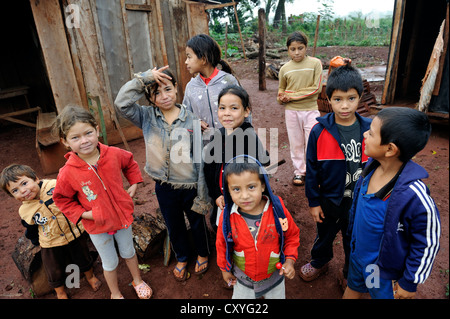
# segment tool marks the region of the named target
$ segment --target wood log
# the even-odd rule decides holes
[[[29,283],[34,294],[39,297],[48,294],[54,290],[49,286],[48,279],[43,266],[40,250],[40,246],[34,246],[29,239],[28,239],[23,235],[18,240],[12,254],[12,258],[25,280]]]
[[[132,226],[134,246],[139,260],[141,263],[159,251],[162,246],[167,233],[166,226],[159,208],[156,208],[156,218],[151,214],[143,214],[139,216],[135,216],[133,225]]]
[[[364,89],[356,111],[362,116],[369,116],[370,107],[377,104],[375,95],[370,92],[370,83],[364,79],[363,82],[363,87]],[[332,112],[331,104],[329,102],[326,95],[326,84],[323,84],[322,90],[317,100],[318,104],[318,108],[320,112],[327,113]]]

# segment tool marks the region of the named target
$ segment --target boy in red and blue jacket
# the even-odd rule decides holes
[[[284,275],[291,279],[295,276],[294,264],[298,256],[299,238],[299,230],[292,217],[281,199],[272,193],[266,171],[258,161],[249,155],[240,155],[231,160],[225,167],[223,180],[224,188],[225,207],[219,222],[216,243],[218,265],[222,272],[223,278],[228,285],[233,286],[233,299],[253,299],[263,296],[267,299],[273,298],[285,299]]]
[[[301,267],[299,274],[304,281],[312,281],[327,270],[328,263],[333,257],[333,243],[338,231],[342,232],[345,258],[341,283],[344,287],[348,271],[349,249],[350,238],[346,235],[348,224],[348,212],[351,206],[354,186],[368,158],[364,154],[363,133],[369,129],[371,120],[360,116],[356,111],[363,92],[363,84],[362,79],[358,71],[349,65],[345,65],[334,70],[330,75],[327,81],[326,94],[334,112],[325,115],[316,119],[318,122],[311,130],[307,148],[307,155],[305,192],[309,202],[310,213],[317,225],[317,236],[311,251],[311,261]]]

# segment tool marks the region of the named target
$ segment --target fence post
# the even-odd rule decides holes
[[[315,56],[316,52],[316,48],[318,36],[319,28],[320,19],[320,15],[318,15],[317,18],[315,33],[314,41],[313,50],[312,56]]]
[[[265,45],[265,33],[266,35],[265,28],[265,19],[266,17],[264,8],[260,8],[258,11],[258,19],[259,41],[259,90],[262,91],[266,90],[265,71],[265,52],[266,54]]]

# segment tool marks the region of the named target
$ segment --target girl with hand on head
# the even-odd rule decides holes
[[[208,268],[209,247],[205,217],[211,207],[209,200],[203,172],[203,165],[201,157],[201,148],[202,144],[200,122],[197,117],[184,106],[176,103],[177,95],[177,83],[171,71],[166,67],[159,68],[136,74],[135,78],[124,84],[116,97],[115,104],[120,113],[143,131],[146,149],[146,162],[145,171],[155,182],[155,190],[161,211],[167,227],[172,245],[178,262],[173,271],[176,280],[183,281],[188,278],[187,265],[190,249],[184,214],[185,213],[189,221],[191,228],[197,253],[197,259],[194,272],[198,274],[204,273]],[[151,106],[141,106],[136,103],[145,95]]]

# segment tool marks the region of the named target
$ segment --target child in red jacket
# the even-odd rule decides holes
[[[133,243],[131,224],[133,220],[134,207],[132,198],[136,192],[137,184],[143,182],[142,176],[138,164],[133,158],[133,154],[122,149],[101,144],[98,140],[99,134],[98,126],[93,116],[85,109],[74,106],[66,106],[58,116],[55,126],[64,145],[72,151],[65,155],[67,162],[59,172],[53,198],[55,203],[68,219],[75,223],[81,219],[83,226],[88,233],[102,260],[104,275],[111,293],[111,299],[123,299],[118,285],[117,268],[119,261],[114,243],[116,240],[120,256],[124,258],[133,278],[132,283],[137,294],[140,299],[150,299],[153,290],[142,280],[140,273]],[[126,191],[123,187],[122,172],[131,186]]]
[[[285,299],[284,275],[290,279],[295,276],[294,264],[298,256],[299,238],[299,230],[288,210],[284,206],[283,201],[271,191],[266,171],[258,161],[249,155],[239,155],[225,165],[223,181],[225,202],[225,207],[219,222],[216,243],[218,265],[222,272],[223,278],[229,286],[233,285],[233,299],[253,299],[263,296],[267,299]]]

